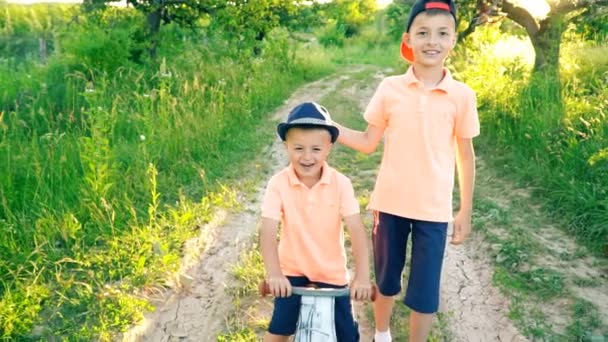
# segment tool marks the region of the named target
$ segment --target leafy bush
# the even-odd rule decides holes
[[[410,1],[404,0],[393,1],[386,9],[386,21],[388,29],[387,30],[390,36],[394,39],[401,39],[402,34],[405,30],[409,14],[412,4]]]
[[[122,68],[128,68],[141,57],[142,44],[132,38],[141,36],[142,26],[137,24],[137,20],[143,20],[135,11],[118,12],[114,9],[109,9],[101,14],[87,18],[81,25],[73,25],[64,31],[60,40],[62,57],[69,60],[74,64],[81,64],[85,70],[93,70],[97,72],[106,72],[111,74]]]
[[[324,46],[334,46],[343,47],[346,37],[346,28],[338,23],[337,21],[332,21],[326,25],[322,30],[319,35],[319,42]]]
[[[17,64],[26,60],[32,59],[37,61],[45,57],[40,55],[41,49],[46,49],[46,53],[50,55],[56,48],[55,35],[70,19],[77,11],[77,6],[62,5],[50,6],[42,4],[37,4],[26,6],[11,4],[0,2],[0,55],[12,61]]]

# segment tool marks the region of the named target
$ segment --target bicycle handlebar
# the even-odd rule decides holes
[[[292,294],[304,296],[334,297],[350,296],[350,290],[348,287],[344,288],[322,288],[310,287],[292,286]],[[259,285],[258,289],[261,296],[263,297],[271,293],[268,284],[263,280]],[[374,283],[372,286],[371,300],[374,301],[376,297],[377,289]]]

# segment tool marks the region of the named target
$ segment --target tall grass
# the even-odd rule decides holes
[[[209,219],[214,206],[232,203],[217,184],[241,176],[250,159],[249,150],[260,150],[265,142],[259,139],[258,127],[272,109],[279,105],[298,84],[317,78],[332,70],[330,63],[296,56],[285,32],[278,30],[269,35],[261,56],[238,50],[212,34],[204,42],[176,27],[165,27],[159,61],[137,65],[118,53],[102,60],[111,65],[97,65],[96,52],[116,48],[114,44],[125,36],[124,28],[94,31],[95,40],[88,40],[86,30],[74,29],[62,33],[63,49],[45,64],[26,63],[15,69],[2,60],[3,102],[0,107],[0,320],[0,339],[47,339],[52,337],[110,340],[114,332],[124,330],[150,308],[145,295],[152,287],[163,285],[168,273],[177,269],[182,242],[197,232],[197,226]],[[7,81],[19,79],[18,86]]]
[[[535,190],[557,221],[562,222],[569,232],[598,255],[608,256],[608,91],[605,85],[608,78],[608,48],[589,42],[577,42],[567,35],[561,57],[560,80],[553,75],[532,73],[532,48],[529,42],[520,38],[499,36],[489,27],[477,33],[476,42],[460,48],[453,61],[455,69],[461,71],[457,75],[476,90],[479,100],[479,107],[483,133],[477,146],[489,160],[504,169],[505,175],[517,178]]]

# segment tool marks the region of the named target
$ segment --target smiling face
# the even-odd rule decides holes
[[[322,168],[331,150],[332,145],[331,140],[331,135],[328,130],[321,128],[305,128],[293,127],[287,131],[285,144],[289,159],[294,168],[299,180],[308,186],[311,187],[320,180],[322,172]]]
[[[425,67],[442,67],[445,59],[456,43],[455,21],[451,14],[447,12],[437,12],[430,14],[424,11],[415,17],[410,28],[409,32],[404,33],[402,38],[404,43],[408,45],[413,51],[415,64]]]

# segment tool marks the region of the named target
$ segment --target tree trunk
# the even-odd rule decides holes
[[[45,38],[41,37],[39,39],[39,59],[42,64],[46,63],[48,55],[47,50],[47,41]]]
[[[554,74],[558,74],[560,49],[561,45],[561,38],[563,31],[563,24],[560,16],[553,16],[555,17],[550,17],[540,22],[539,29],[535,34],[530,36],[535,52],[535,58],[534,71],[538,71],[548,69]]]
[[[158,43],[158,35],[160,28],[163,7],[158,0],[154,1],[154,5],[151,12],[148,13],[147,18],[148,32],[149,42],[150,40],[149,54],[152,59],[156,58]]]
[[[561,42],[561,38],[564,28],[562,16],[558,15],[554,15],[539,22],[539,28],[535,35],[529,35],[535,52],[535,60],[532,77],[539,81],[540,89],[536,89],[547,96],[544,100],[551,102],[555,105],[553,111],[556,116],[556,120],[561,117],[560,113],[563,113],[561,90],[560,63],[559,64]]]
[[[266,36],[266,33],[262,30],[260,30],[257,34],[255,38],[256,41],[253,50],[253,52],[255,56],[259,56],[262,52],[262,44]]]

